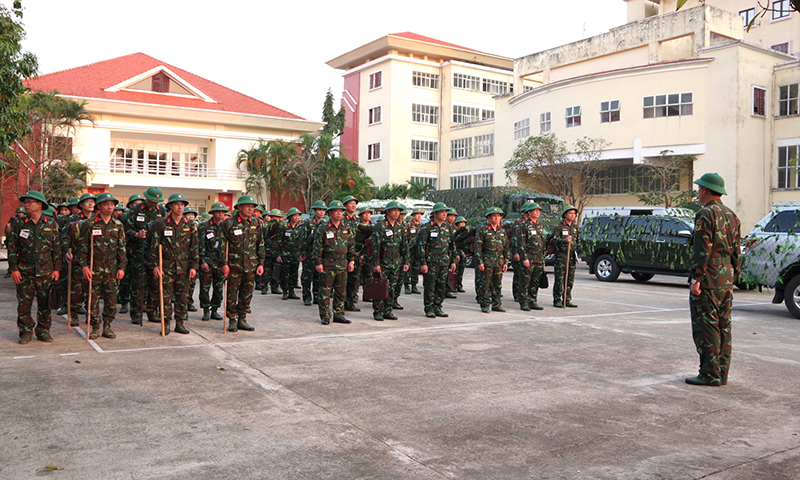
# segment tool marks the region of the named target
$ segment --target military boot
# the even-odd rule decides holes
[[[293,289],[290,289],[289,291],[288,298],[291,299],[300,299],[300,297],[296,295]]]
[[[67,310],[66,306],[63,306],[56,311],[56,315],[63,315],[67,314]]]
[[[128,313],[129,310],[128,303],[123,303],[119,311],[119,313],[123,314]]]
[[[286,300],[289,299],[289,291],[288,289],[284,289],[282,295],[282,300]]]
[[[164,328],[164,332],[165,336],[170,334],[171,328],[171,319],[165,319]]]
[[[525,303],[521,303],[520,306],[521,310],[524,311],[530,311],[531,309],[529,305]]]
[[[80,325],[80,321],[77,315],[75,314],[73,314],[71,319],[70,320],[70,326],[76,327]]]
[[[262,289],[260,293],[262,295],[267,295],[269,293],[267,289]]]
[[[177,333],[182,334],[188,334],[191,332],[184,326],[184,322],[176,319],[176,323],[174,331]]]
[[[422,293],[418,290],[417,285],[412,285],[411,289],[411,293],[414,294],[420,294]]]
[[[155,323],[160,323],[161,321],[156,312],[154,312],[150,311],[146,313],[148,322]]]
[[[30,343],[32,339],[32,335],[30,332],[26,332],[20,334],[19,344],[24,345]]]
[[[464,293],[466,292],[464,288],[462,288],[464,287],[459,285],[457,289],[457,292],[460,293]]]
[[[395,301],[392,306],[392,309],[395,310],[403,310],[404,308],[396,301]]]
[[[534,302],[529,305],[531,310],[535,310],[539,311],[544,310],[544,308],[540,306],[535,302]]]
[[[87,310],[82,306],[78,308],[76,312],[79,315],[85,315],[87,314]]]
[[[229,318],[228,332],[237,332],[238,330],[237,326],[238,322],[236,318]]]
[[[219,316],[218,309],[216,308],[212,308],[211,314],[210,317],[213,320],[223,320],[223,318],[220,314]]]
[[[405,289],[404,293],[407,295],[410,295],[412,293],[410,284],[409,286],[408,284],[405,285]]]
[[[189,303],[187,310],[189,312],[197,312],[198,310],[194,304],[193,303]],[[176,330],[177,332],[177,329]]]
[[[280,287],[276,286],[271,286],[271,293],[274,294],[282,294],[282,291]]]
[[[456,299],[457,297],[455,294],[450,291],[449,291],[445,293],[445,298],[452,299]]]
[[[100,335],[101,334],[100,325],[99,323],[92,323],[91,326],[91,331],[89,335],[89,340],[93,340],[97,339]]]
[[[244,316],[240,316],[237,323],[237,328],[241,330],[248,331],[253,331],[256,329],[247,323],[245,318]]]
[[[354,303],[346,303],[345,307],[345,311],[356,312],[360,312],[361,310],[360,308],[356,307]]]
[[[203,308],[203,315],[201,319],[202,321],[206,321],[210,320],[210,309],[206,307],[207,308]]]
[[[40,341],[47,343],[52,343],[53,339],[50,334],[48,330],[44,330],[38,333],[37,334],[37,339]]]
[[[116,338],[115,334],[111,328],[111,323],[109,322],[104,322],[103,324],[102,337],[112,339]]]

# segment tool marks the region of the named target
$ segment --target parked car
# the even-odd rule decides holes
[[[795,317],[800,318],[800,202],[773,204],[773,209],[752,229],[745,239],[742,257],[742,271],[736,285],[744,289],[766,287],[776,289],[772,303],[784,302],[787,308]]]
[[[650,280],[655,274],[682,276],[689,277],[691,262],[691,237],[693,229],[693,222],[685,218],[655,215],[615,215],[587,218],[581,226],[580,256],[587,263],[590,272],[600,281],[615,281],[621,273],[630,273],[636,281],[643,282]]]

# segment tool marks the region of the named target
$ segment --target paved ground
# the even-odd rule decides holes
[[[278,479],[507,479],[538,478],[599,479],[796,479],[800,468],[800,324],[780,305],[771,305],[769,293],[736,292],[734,318],[734,358],[728,387],[688,387],[682,379],[696,373],[698,360],[691,339],[685,280],[665,277],[640,285],[624,274],[617,283],[603,284],[579,269],[575,300],[581,308],[524,314],[508,301],[509,313],[481,314],[473,300],[471,271],[467,280],[469,293],[445,304],[449,319],[425,319],[419,295],[401,297],[405,308],[397,322],[374,322],[368,309],[352,315],[353,325],[320,326],[315,309],[271,295],[254,297],[253,333],[223,334],[221,322],[200,322],[200,314],[191,314],[191,335],[160,337],[157,324],[135,327],[124,314],[115,325],[118,339],[87,342],[61,318],[54,325],[55,344],[17,345],[12,281],[0,280],[0,285],[0,434],[0,478],[137,479],[261,478]],[[510,298],[510,274],[504,292]]]

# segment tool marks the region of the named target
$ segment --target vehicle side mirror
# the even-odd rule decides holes
[[[692,234],[692,232],[688,230],[680,230],[682,231],[678,231],[677,235],[680,237],[687,238],[691,238]]]

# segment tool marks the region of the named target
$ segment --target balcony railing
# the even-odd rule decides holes
[[[151,161],[143,163],[139,162],[134,163],[114,161],[104,162],[84,162],[91,168],[94,173],[106,173],[142,176],[165,177],[169,176],[178,177],[203,178],[234,180],[244,180],[246,176],[245,172],[237,169],[221,169],[209,168],[203,165],[171,164],[165,161]]]

